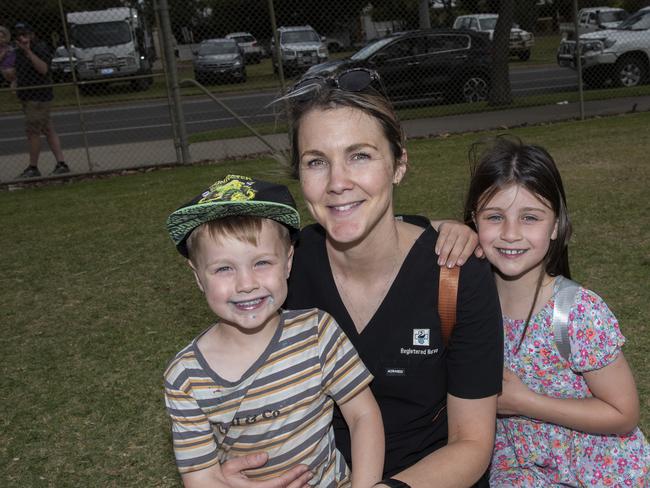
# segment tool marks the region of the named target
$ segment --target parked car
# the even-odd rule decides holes
[[[300,26],[278,27],[278,35],[280,47],[280,61],[277,58],[274,40],[272,40],[272,52],[274,72],[278,73],[279,62],[282,63],[283,70],[285,74],[290,75],[303,71],[310,67],[327,61],[328,57],[328,50],[324,42],[324,38],[320,36],[310,25]]]
[[[579,34],[596,31],[615,28],[628,17],[627,11],[621,8],[605,7],[593,7],[591,8],[583,8],[578,11],[578,24]],[[564,37],[571,38],[575,38],[575,25],[572,21],[568,23],[562,23],[559,25],[560,31]]]
[[[650,70],[650,8],[644,8],[628,18],[614,29],[591,32],[580,35],[580,54],[583,80],[588,86],[597,87],[610,83],[616,86],[636,86],[647,81]],[[560,66],[577,69],[576,40],[563,39],[560,44],[557,55],[557,61]]]
[[[236,32],[225,35],[226,38],[234,40],[243,52],[245,62],[247,63],[258,64],[266,55],[265,49],[259,44],[254,36],[247,32]]]
[[[454,20],[453,29],[468,29],[487,33],[491,41],[493,39],[494,31],[498,18],[497,14],[485,13],[487,14],[476,14],[459,16]],[[509,55],[515,56],[524,61],[528,60],[531,54],[531,50],[534,45],[534,38],[533,34],[520,28],[515,24],[511,29],[510,33],[509,48]]]
[[[240,82],[246,82],[246,73],[244,60],[242,52],[235,41],[231,39],[220,38],[206,40],[201,43],[197,51],[193,61],[194,77],[199,83],[204,84],[214,81],[226,80]]]
[[[329,52],[343,52],[346,48],[345,44],[341,40],[334,37],[326,37],[324,41],[326,45]]]
[[[50,65],[50,70],[53,82],[67,82],[72,80],[72,71],[75,67],[77,60],[74,55],[71,57],[69,52],[65,46],[60,46],[55,49]]]
[[[487,99],[491,78],[491,67],[492,59],[490,42],[487,35],[478,32],[443,29],[421,30],[393,34],[368,44],[348,58],[324,63],[309,69],[303,77],[326,76],[348,69],[362,67],[378,71],[389,98],[396,103],[404,102],[411,103],[418,101],[444,98],[452,101],[477,102]]]

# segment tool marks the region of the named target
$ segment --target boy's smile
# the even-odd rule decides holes
[[[204,293],[211,310],[220,318],[220,323],[233,327],[221,329],[224,334],[251,334],[278,323],[279,317],[278,310],[287,297],[287,280],[291,266],[293,248],[286,245],[275,226],[281,225],[264,219],[261,230],[257,238],[257,245],[233,237],[223,236],[214,239],[207,233],[203,235],[192,266],[199,287]]]

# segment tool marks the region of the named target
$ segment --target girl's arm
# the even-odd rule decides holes
[[[370,488],[382,479],[384,460],[385,443],[383,425],[380,410],[369,387],[365,387],[362,391],[347,401],[338,405],[349,428],[351,440],[352,470],[352,488]]]
[[[633,430],[639,423],[639,400],[633,376],[628,364],[621,351],[614,361],[600,369],[583,373],[585,380],[594,397],[581,399],[559,399],[532,392],[512,371],[504,370],[503,391],[498,400],[498,413],[508,415],[520,415],[594,434],[626,434]]]
[[[470,227],[460,222],[453,220],[432,220],[431,225],[439,234],[438,238],[436,242],[435,251],[439,256],[438,265],[452,267],[456,265],[462,266],[473,253],[478,257],[482,257],[483,253],[482,249],[478,244],[478,236]]]

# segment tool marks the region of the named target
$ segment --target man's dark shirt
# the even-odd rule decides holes
[[[33,42],[31,46],[33,53],[47,64],[48,68],[48,72],[44,75],[40,74],[34,67],[31,61],[20,48],[16,48],[16,59],[15,63],[17,86],[20,87],[44,85],[48,85],[52,83],[49,70],[51,59],[51,52],[43,42]],[[18,98],[23,101],[51,101],[53,98],[53,91],[51,87],[44,87],[31,90],[18,90],[17,93]]]

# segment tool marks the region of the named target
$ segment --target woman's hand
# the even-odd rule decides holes
[[[530,395],[536,394],[526,386],[517,375],[508,369],[504,369],[503,373],[502,392],[497,398],[497,413],[501,415],[522,415],[520,407],[525,398]]]
[[[431,221],[431,225],[436,229],[439,235],[436,242],[435,251],[438,256],[438,265],[442,266],[445,265],[450,268],[456,265],[462,266],[473,253],[480,258],[484,256],[483,251],[478,242],[478,236],[472,229],[463,223],[452,220],[443,220],[441,221]]]
[[[233,458],[221,464],[217,463],[205,469],[183,474],[182,478],[185,488],[309,488],[307,481],[312,478],[312,474],[305,465],[299,465],[289,470],[282,475],[268,480],[260,481],[250,480],[243,471],[263,466],[268,460],[268,455],[264,453],[257,453],[241,457]]]
[[[257,453],[241,457],[233,458],[225,462],[221,466],[221,472],[229,487],[234,488],[305,488],[309,487],[308,482],[313,476],[306,465],[299,465],[289,470],[282,475],[275,478],[263,481],[257,481],[251,480],[242,472],[249,469],[261,467],[267,462],[269,456],[265,453]]]

